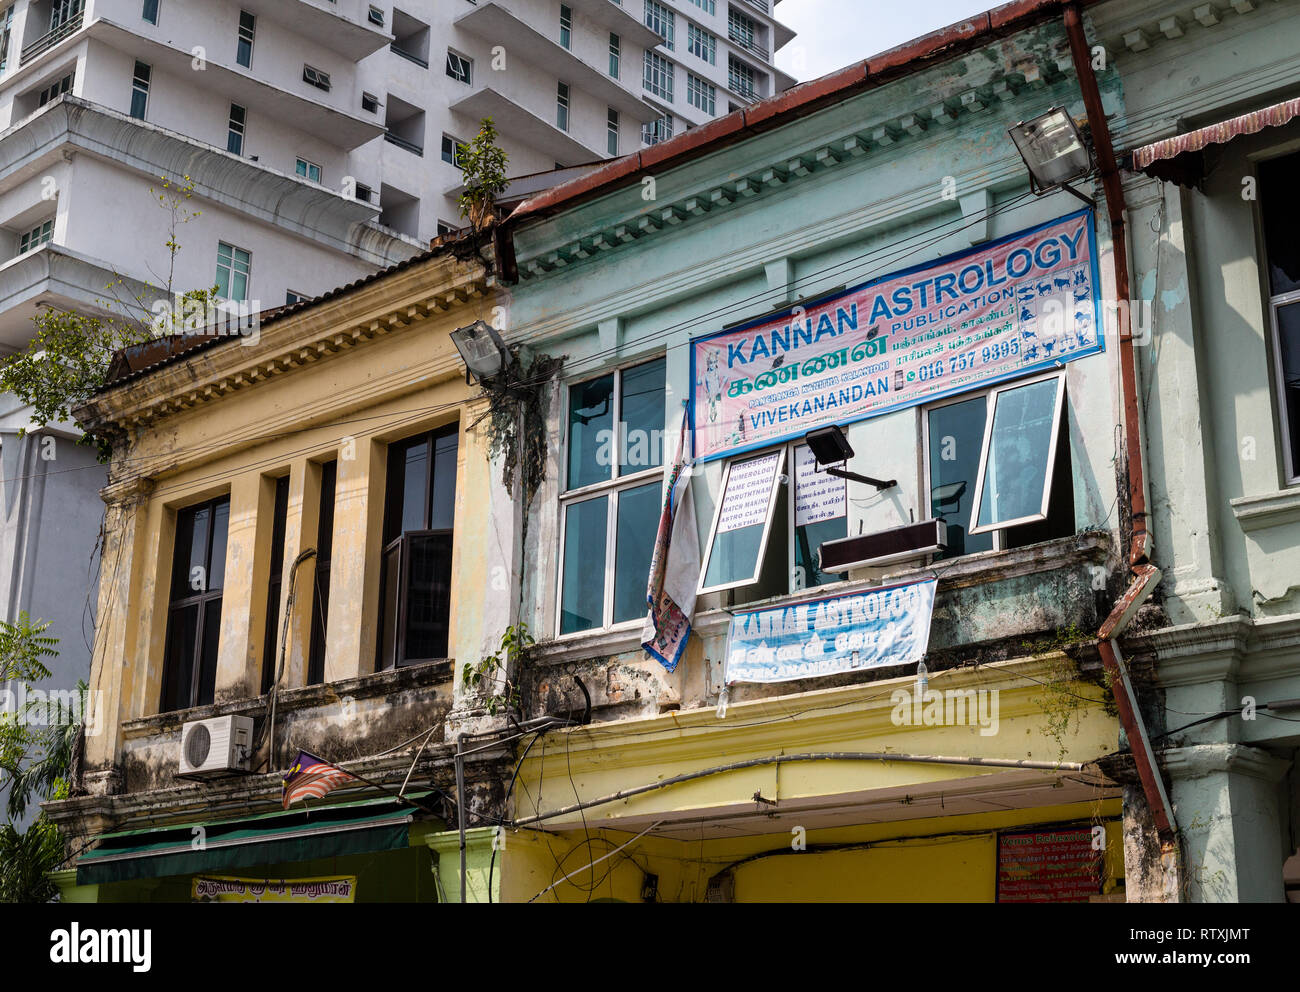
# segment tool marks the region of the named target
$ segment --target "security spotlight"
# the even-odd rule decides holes
[[[842,430],[837,426],[833,425],[808,432],[805,436],[805,441],[819,466],[830,465],[842,463],[853,457],[854,452]]]
[[[450,336],[466,367],[468,380],[471,375],[479,381],[489,380],[500,374],[509,363],[509,354],[504,342],[494,327],[485,321],[480,319],[469,325],[450,332]]]
[[[879,491],[897,486],[897,480],[882,481],[832,466],[843,463],[853,456],[854,452],[841,428],[833,425],[828,427],[816,429],[807,433],[804,439],[812,453],[818,468],[825,467],[826,473],[833,476],[874,486]]]
[[[1059,107],[1027,122],[1021,122],[1008,130],[1029,172],[1032,190],[1038,195],[1058,189],[1063,189],[1091,204],[1091,200],[1069,186],[1070,182],[1083,179],[1093,170],[1092,156],[1083,135],[1074,120],[1064,108]]]

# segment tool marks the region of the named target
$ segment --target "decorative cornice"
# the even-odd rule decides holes
[[[79,421],[93,431],[111,425],[136,429],[149,427],[161,418],[193,409],[314,363],[340,355],[354,347],[404,329],[431,316],[449,313],[483,297],[494,284],[483,261],[463,262],[442,255],[319,304],[268,322],[272,329],[206,347],[94,397],[78,414]]]

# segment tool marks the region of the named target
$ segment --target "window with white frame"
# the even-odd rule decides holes
[[[24,231],[19,238],[18,255],[22,255],[39,247],[51,241],[54,220],[50,219],[45,221],[28,231]]]
[[[449,49],[447,53],[446,66],[446,74],[452,78],[467,85],[472,83],[472,60]]]
[[[752,19],[731,7],[728,12],[728,33],[729,39],[751,49],[755,47],[755,25]]]
[[[715,87],[692,73],[687,72],[687,102],[692,105],[710,115],[715,114],[716,98],[716,91]]]
[[[468,147],[466,143],[447,134],[443,134],[441,141],[441,157],[443,161],[461,168],[461,160]]]
[[[643,124],[641,130],[642,142],[647,145],[653,145],[672,138],[674,133],[673,120],[671,114],[665,114],[653,121]]]
[[[947,549],[940,558],[1021,546],[1075,533],[1073,487],[1065,408],[1066,392],[1064,371],[1020,381],[932,404],[922,410],[923,446],[929,499],[929,516],[946,523]]]
[[[143,0],[142,19],[157,26],[159,17],[160,0]]]
[[[711,65],[716,63],[716,48],[717,40],[715,36],[692,23],[688,23],[688,51],[692,54]]]
[[[734,590],[733,599],[746,601],[786,594],[840,580],[840,576],[820,571],[818,553],[821,543],[848,537],[848,496],[846,483],[820,469],[809,447],[801,442],[792,442],[762,451],[743,455],[726,461],[702,562],[700,592]]]
[[[560,43],[563,48],[567,49],[571,49],[572,41],[572,12],[569,6],[561,3],[560,8]]]
[[[663,43],[667,49],[672,50],[674,46],[675,20],[674,12],[664,5],[653,0],[644,0],[644,23],[663,38]]]
[[[1300,484],[1300,247],[1295,236],[1295,225],[1300,219],[1300,196],[1296,189],[1296,170],[1300,168],[1300,152],[1262,162],[1259,166],[1260,209],[1267,259],[1269,304],[1276,399],[1282,446],[1282,469],[1288,485]]]
[[[251,275],[251,254],[247,251],[223,242],[219,242],[215,281],[219,298],[232,301],[244,301],[248,299],[249,284]]]
[[[568,132],[569,127],[570,97],[570,89],[567,83],[560,81],[557,87],[557,125],[560,130]]]
[[[752,67],[728,54],[728,85],[731,90],[743,96],[752,98],[756,96],[755,71]]]
[[[321,183],[323,174],[321,167],[317,164],[301,158],[296,158],[296,174],[300,177],[307,178],[310,182]]]
[[[242,155],[246,130],[246,109],[238,104],[231,103],[228,124],[228,130],[227,151],[237,155]]]
[[[379,27],[383,27],[385,21],[384,10],[369,4],[368,11],[368,21],[372,24]]]
[[[617,79],[620,77],[621,60],[621,40],[618,34],[610,33],[609,40],[609,68],[608,72],[611,77]]]
[[[663,496],[663,441],[666,399],[665,360],[661,357],[570,385],[567,391],[564,473],[560,506],[561,546],[557,632],[561,636],[644,620],[647,613],[646,585]]]
[[[708,14],[713,15],[716,13],[715,0],[691,0],[691,2]]]
[[[646,90],[656,96],[668,102],[673,102],[673,63],[655,52],[647,50],[644,55],[644,74],[643,85]]]
[[[607,152],[612,157],[618,155],[619,133],[619,127],[620,121],[618,112],[612,108],[608,108],[607,121]]]
[[[130,116],[137,119],[143,120],[146,116],[151,78],[151,66],[136,59],[134,67],[130,108]]]
[[[236,60],[239,65],[246,68],[251,68],[256,25],[256,16],[245,10],[241,10],[238,19]]]

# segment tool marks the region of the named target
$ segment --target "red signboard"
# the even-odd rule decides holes
[[[1004,833],[999,836],[998,902],[1084,902],[1101,891],[1104,850],[1093,850],[1093,831],[1087,827],[1018,833]]]

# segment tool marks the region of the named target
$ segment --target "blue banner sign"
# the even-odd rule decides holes
[[[937,579],[929,579],[756,611],[733,614],[726,653],[726,682],[772,683],[919,662],[927,652]]]

